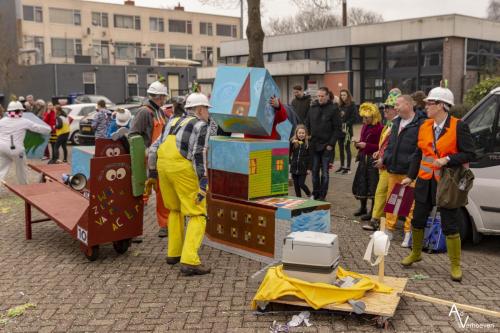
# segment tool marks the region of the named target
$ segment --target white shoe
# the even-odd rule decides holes
[[[385,231],[384,229],[384,232],[388,237],[391,242],[393,238],[393,234],[392,231],[386,229]]]
[[[405,232],[404,239],[401,245],[404,248],[409,248],[410,246],[410,241],[411,233],[409,232]]]

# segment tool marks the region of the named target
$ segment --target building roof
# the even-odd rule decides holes
[[[266,37],[264,41],[264,52],[269,53],[351,45],[363,45],[384,43],[401,42],[412,40],[452,37],[451,36],[500,42],[500,23],[480,18],[456,14],[443,15],[383,22],[379,23],[336,28],[320,31]],[[236,40],[221,43],[221,56],[248,55],[248,40]]]

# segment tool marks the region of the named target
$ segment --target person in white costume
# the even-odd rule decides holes
[[[17,179],[20,184],[27,184],[26,169],[26,158],[24,142],[26,131],[30,131],[42,134],[49,134],[51,130],[49,126],[37,124],[30,120],[22,117],[24,108],[22,104],[18,101],[14,101],[9,103],[7,110],[7,115],[0,120],[0,181],[3,181],[9,170],[12,163],[14,163],[16,168],[16,173]]]

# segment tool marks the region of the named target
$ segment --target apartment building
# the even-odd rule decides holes
[[[186,12],[180,4],[173,9],[152,8],[136,6],[134,1],[126,1],[122,4],[112,4],[92,1],[72,0],[22,0],[22,42],[23,56],[20,61],[25,65],[49,63],[74,63],[128,65],[158,65],[157,59],[173,58],[200,61],[205,67],[217,64],[220,53],[219,43],[240,37],[239,18],[190,12]]]

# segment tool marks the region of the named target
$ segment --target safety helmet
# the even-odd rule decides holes
[[[168,94],[168,88],[164,84],[159,81],[156,81],[152,83],[151,84],[147,90],[148,95],[149,94],[156,95],[163,95],[167,96]]]
[[[21,102],[17,101],[11,101],[8,105],[7,110],[8,112],[11,111],[25,110]]]
[[[209,103],[208,97],[201,93],[192,93],[187,97],[186,101],[185,108],[193,108],[197,106],[201,106],[212,107]]]
[[[425,101],[432,101],[443,102],[451,106],[455,105],[454,104],[454,97],[452,91],[447,88],[440,87],[436,87],[431,90],[428,95],[424,100]]]

